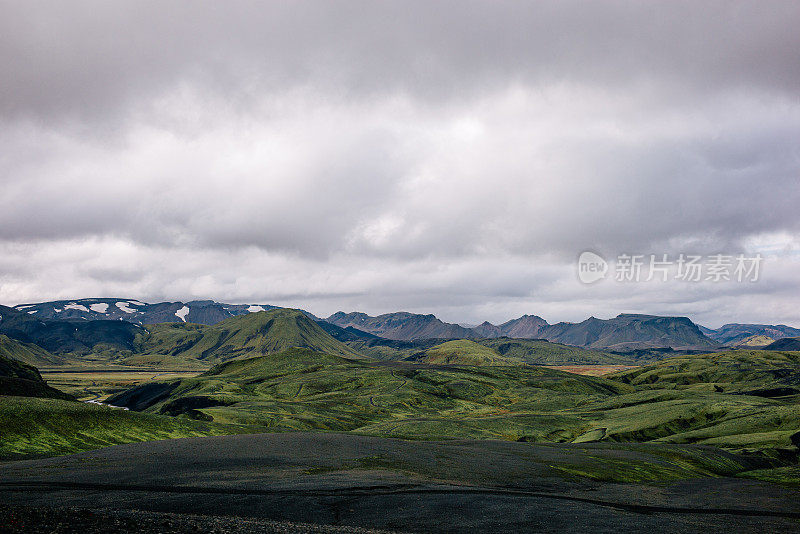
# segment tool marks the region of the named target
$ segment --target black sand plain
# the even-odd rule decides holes
[[[722,529],[732,532],[800,532],[800,495],[795,489],[740,478],[702,477],[655,483],[610,483],[567,474],[562,467],[603,461],[662,462],[664,445],[643,444],[621,448],[611,444],[540,444],[494,441],[455,440],[434,442],[401,440],[332,433],[278,433],[179,439],[122,445],[68,456],[11,462],[0,465],[0,498],[6,506],[0,510],[0,532],[150,532],[363,532],[368,529],[402,532],[697,532]],[[709,454],[726,454],[711,448]]]

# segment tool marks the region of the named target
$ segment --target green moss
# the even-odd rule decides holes
[[[48,456],[66,454],[124,443],[173,438],[241,433],[254,430],[247,428],[197,422],[185,419],[138,413],[78,402],[52,399],[40,399],[17,397],[0,397],[0,458],[17,458],[35,456]]]
[[[774,468],[753,470],[747,471],[737,474],[738,477],[746,478],[774,483],[796,488],[800,488],[800,466],[795,465],[791,466],[787,466]]]

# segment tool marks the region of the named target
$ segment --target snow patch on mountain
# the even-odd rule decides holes
[[[89,312],[89,309],[84,306],[80,304],[74,303],[69,303],[64,306],[64,309],[72,309],[81,311],[85,312]]]
[[[183,322],[186,322],[186,317],[190,311],[189,307],[184,305],[184,306],[175,312],[175,315],[180,318]]]
[[[106,313],[109,305],[106,303],[96,303],[90,305],[90,309],[95,312],[99,313],[104,314]]]
[[[137,311],[128,307],[129,302],[116,302],[116,307],[123,311],[123,312],[131,314],[136,312]]]
[[[252,305],[247,308],[248,312],[253,313],[257,312],[264,311],[264,308],[262,306],[256,305]]]

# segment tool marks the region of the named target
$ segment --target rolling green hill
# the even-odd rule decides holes
[[[401,340],[388,340],[372,336],[368,337],[353,335],[352,333],[347,336],[346,344],[354,350],[371,358],[379,360],[398,360],[418,361],[424,358],[424,354],[443,343],[453,343],[450,347],[461,345],[470,347],[492,358],[503,357],[496,362],[502,362],[507,365],[518,365],[522,364],[539,365],[635,365],[645,361],[651,361],[663,358],[663,354],[618,354],[555,343],[540,339],[519,339],[502,337],[489,339],[449,340],[430,339],[409,341]],[[475,346],[477,344],[487,349],[491,352],[482,351]]]
[[[480,344],[493,350],[505,357],[533,365],[559,365],[580,364],[621,365],[633,363],[635,360],[606,352],[560,344],[538,339],[527,339],[496,338],[477,340]]]
[[[377,362],[353,360],[302,349],[291,349],[285,352],[225,363],[198,377],[134,388],[109,399],[109,403],[145,410],[151,413],[186,414],[192,417],[209,417],[218,422],[258,425],[270,430],[344,430],[370,434],[421,438],[470,436],[488,438],[517,439],[525,434],[543,439],[561,428],[584,428],[580,415],[561,412],[582,402],[601,399],[632,390],[629,386],[598,378],[585,377],[543,368],[520,366],[455,367],[394,362]]]
[[[699,443],[781,456],[781,450],[796,451],[800,438],[799,394],[793,389],[798,380],[798,354],[757,351],[741,351],[672,358],[658,364],[613,375],[610,379],[585,377],[529,365],[452,365],[356,360],[300,349],[293,350],[225,363],[198,377],[139,386],[115,396],[109,402],[152,413],[179,415],[218,422],[255,425],[270,430],[332,430],[417,439],[452,437],[547,441],[587,441]],[[443,343],[445,357],[468,349],[469,359],[482,354],[481,362],[494,355],[464,343]]]
[[[435,346],[410,357],[406,360],[420,363],[450,365],[469,365],[473,366],[494,365],[521,365],[525,363],[520,359],[502,356],[497,352],[485,346],[470,340],[453,340]]]
[[[330,354],[355,358],[361,357],[357,352],[330,336],[314,321],[298,310],[280,308],[230,318],[211,326],[177,323],[149,325],[146,332],[136,338],[134,362],[141,362],[143,357],[169,356],[168,361],[174,365],[182,361],[192,365],[199,361],[209,365],[233,359],[280,352],[295,347],[312,349]]]
[[[252,432],[252,428],[195,421],[186,419],[140,413],[66,400],[17,397],[0,397],[0,460],[66,454],[130,442],[177,438]]]
[[[800,353],[767,351],[741,351],[674,357],[654,365],[610,375],[610,379],[636,387],[640,391],[632,396],[625,396],[597,406],[599,410],[610,410],[603,419],[609,423],[604,429],[604,439],[615,441],[632,441],[655,440],[676,443],[698,443],[747,450],[775,451],[800,446]]]
[[[674,357],[657,364],[630,370],[614,375],[613,379],[633,385],[663,389],[685,389],[743,394],[748,393],[756,396],[771,397],[800,394],[800,352],[752,351],[739,350],[701,355]]]

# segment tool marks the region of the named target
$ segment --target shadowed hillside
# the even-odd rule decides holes
[[[4,356],[0,354],[0,395],[9,396],[56,398],[57,399],[72,399],[73,397],[47,385],[35,367]],[[5,343],[5,347],[8,348],[9,343]],[[0,424],[0,429],[5,430]]]
[[[706,337],[692,321],[685,317],[665,317],[635,314],[621,314],[614,318],[606,320],[591,318],[579,323],[559,323],[544,329],[542,337],[551,341],[584,347],[617,350],[621,351],[659,347],[670,347],[674,349],[699,349],[712,350],[719,347],[719,344]]]
[[[0,335],[0,356],[28,364],[36,367],[57,366],[64,363],[64,358],[52,354],[37,345],[30,343],[26,343],[12,339],[4,335]]]
[[[80,353],[107,349],[116,350],[132,350],[135,336],[143,331],[142,327],[122,321],[99,320],[95,321],[73,320],[41,320],[29,314],[4,306],[0,306],[0,333],[22,342],[33,343],[48,351],[58,354],[71,352]]]
[[[769,344],[763,349],[768,350],[793,351],[800,351],[800,337],[795,337],[791,338],[786,338],[777,340]]]

